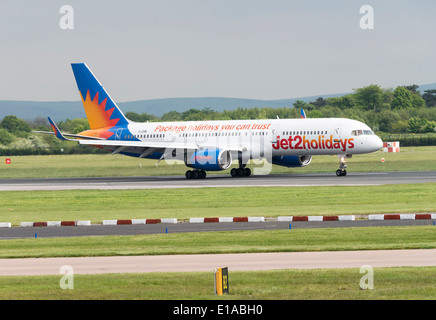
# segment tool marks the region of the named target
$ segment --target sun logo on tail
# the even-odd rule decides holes
[[[99,95],[98,91],[92,100],[88,89],[87,91],[86,98],[84,101],[82,94],[81,95],[83,105],[87,116],[91,131],[94,131],[98,137],[106,138],[107,139],[115,133],[109,131],[112,127],[116,126],[119,121],[119,118],[115,119],[111,119],[112,114],[115,109],[114,107],[106,110],[107,97],[99,105],[98,99]]]

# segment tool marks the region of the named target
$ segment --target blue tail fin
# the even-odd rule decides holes
[[[93,74],[86,64],[82,63],[73,63],[72,68],[81,97],[91,130],[119,126],[126,126],[129,122],[122,112],[103,87]]]

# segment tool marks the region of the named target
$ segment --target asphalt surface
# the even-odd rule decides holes
[[[292,269],[351,268],[361,268],[362,266],[381,267],[424,266],[436,266],[436,249],[416,249],[412,250],[374,250],[350,251],[300,252],[261,253],[224,254],[172,255],[140,256],[94,257],[54,258],[0,259],[0,275],[6,276],[17,275],[62,275],[66,272],[60,272],[65,267],[69,267],[70,273],[79,274],[126,273],[167,272],[184,272],[203,271],[212,272],[218,266],[227,266],[230,272],[237,271]]]
[[[185,188],[208,187],[275,186],[287,186],[291,187],[306,186],[326,186],[339,185],[343,186],[376,185],[435,182],[436,182],[436,172],[431,171],[427,172],[388,172],[366,173],[350,173],[344,177],[338,177],[334,174],[283,174],[263,176],[251,176],[247,178],[232,178],[228,176],[217,175],[197,180],[187,180],[182,176],[132,177],[63,178],[37,179],[0,179],[0,191],[23,190],[57,190],[80,189],[110,189]],[[222,231],[241,230],[266,230],[289,229],[289,222],[279,222],[272,220],[262,223],[258,222],[248,223],[207,223],[199,224],[185,223],[169,224],[125,225],[109,226],[99,225],[68,227],[36,227],[28,228],[20,227],[4,228],[0,229],[0,239],[28,238],[39,237],[65,237],[111,235],[131,235],[165,233]],[[304,228],[347,227],[414,225],[430,225],[433,221],[425,220],[397,220],[379,221],[358,220],[354,221],[291,222],[291,229]]]
[[[272,253],[225,255],[191,255],[123,257],[117,257],[25,259],[0,259],[0,275],[59,274],[60,266],[69,265],[73,267],[75,273],[150,272],[175,271],[210,271],[218,265],[226,265],[233,270],[256,270],[306,268],[336,268],[359,267],[363,265],[380,266],[407,266],[436,265],[436,250],[404,250],[343,252],[293,253]],[[0,191],[13,190],[58,190],[81,189],[131,189],[164,188],[227,187],[256,186],[286,186],[290,187],[307,186],[348,186],[402,184],[436,182],[436,172],[384,172],[382,173],[350,173],[345,177],[338,177],[334,174],[284,174],[264,176],[253,176],[246,178],[233,178],[226,176],[210,176],[203,180],[187,180],[182,176],[144,177],[74,178],[44,179],[0,179]],[[264,222],[218,223],[207,223],[197,224],[187,223],[144,225],[126,225],[108,226],[100,225],[65,227],[23,227],[1,228],[0,239],[91,236],[110,235],[131,235],[165,233],[243,230],[267,230],[290,229],[309,228],[422,225],[432,225],[432,220],[374,220],[306,222],[280,222],[272,220]]]
[[[349,173],[344,177],[338,177],[333,173],[303,174],[289,174],[255,175],[243,178],[233,178],[227,175],[210,175],[205,179],[188,180],[183,176],[158,176],[136,177],[113,177],[67,178],[27,179],[0,179],[0,191],[29,190],[61,190],[84,189],[100,189],[104,190],[115,189],[144,189],[167,188],[190,188],[213,187],[276,186],[287,186],[291,187],[306,186],[354,186],[375,185],[402,184],[436,182],[436,171],[421,171],[419,172],[391,172]]]
[[[381,226],[416,226],[433,225],[433,220],[356,220],[354,221],[324,221],[320,222],[314,221],[279,222],[275,221],[263,222],[245,222],[223,223],[188,223],[166,224],[126,225],[100,225],[94,224],[90,226],[33,227],[22,227],[0,228],[0,240],[5,239],[36,238],[74,237],[89,236],[123,235],[159,234],[170,233],[202,232],[221,231],[274,230],[313,228],[364,227]]]

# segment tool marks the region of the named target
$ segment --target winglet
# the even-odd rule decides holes
[[[58,128],[56,124],[54,122],[50,117],[47,117],[50,124],[54,133],[58,139],[63,140],[72,140],[70,139],[65,138]]]
[[[301,117],[302,119],[306,119],[306,115],[303,109],[301,109]]]

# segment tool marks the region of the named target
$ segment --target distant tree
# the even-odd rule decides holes
[[[304,111],[309,111],[315,109],[314,105],[310,103],[307,103],[301,100],[296,100],[293,104],[294,107],[299,110],[302,109],[306,110]]]
[[[425,107],[425,101],[421,96],[421,95],[416,94],[412,94],[411,99],[412,107],[415,108],[420,108]]]
[[[423,95],[422,96],[423,100],[424,99],[426,107],[436,107],[436,89],[432,89],[430,90],[425,90]]]
[[[0,124],[0,128],[1,127],[8,131],[8,132],[20,137],[27,137],[28,133],[30,133],[31,129],[29,125],[23,120],[13,115],[9,115],[4,117]]]
[[[321,108],[327,105],[327,101],[321,97],[320,97],[315,100],[317,101],[311,102],[309,103],[311,104],[317,109]]]
[[[0,145],[2,145],[6,146],[15,141],[15,136],[10,133],[5,129],[4,128],[0,128]]]
[[[414,84],[414,85],[405,86],[401,86],[401,88],[403,88],[407,90],[411,94],[410,98],[411,102],[413,108],[420,108],[424,106],[425,106],[425,100],[422,98],[421,93],[418,89],[419,89],[419,86]]]
[[[144,122],[156,120],[157,118],[156,116],[145,113],[137,114],[139,113],[133,112],[128,112],[124,115],[130,120],[136,122]]]
[[[356,99],[354,94],[349,94],[344,96],[338,97],[328,98],[325,100],[327,103],[329,105],[337,107],[341,109],[349,109],[355,107],[357,104]]]
[[[417,117],[413,117],[409,119],[408,124],[408,131],[414,133],[420,133],[424,132],[424,127],[427,125],[428,121],[429,120]]]
[[[400,86],[402,87],[409,91],[410,93],[415,94],[420,96],[421,94],[419,90],[418,91],[419,86],[415,84],[411,85],[405,86]]]
[[[365,110],[372,110],[376,111],[379,107],[380,108],[383,102],[383,91],[379,85],[371,85],[361,88],[355,89],[355,96],[356,100],[361,107]]]
[[[182,120],[185,121],[199,121],[204,120],[206,119],[205,114],[202,110],[194,109],[190,109],[182,113]]]
[[[26,121],[32,129],[33,129],[42,130],[40,131],[47,130],[49,127],[50,129],[49,123],[46,117],[36,117],[35,119],[31,120],[26,120]]]
[[[308,112],[307,117],[310,118],[323,118],[324,116],[323,112],[320,110],[312,110]]]
[[[68,119],[66,121],[62,122],[62,121],[58,123],[58,126],[61,131],[63,131],[71,133],[78,133],[90,129],[89,124],[87,119],[83,118],[77,118],[72,120]]]
[[[408,121],[400,120],[393,123],[392,122],[391,129],[390,133],[406,133],[408,128]]]
[[[378,123],[379,130],[385,132],[392,132],[394,127],[395,123],[401,120],[397,113],[394,112],[389,110],[383,110],[376,115],[376,120]]]
[[[161,120],[164,121],[181,121],[182,119],[181,113],[176,111],[171,111],[162,115]]]
[[[424,133],[428,133],[435,132],[436,123],[432,121],[427,121],[427,123],[423,126],[422,130]]]
[[[409,90],[408,90],[403,87],[397,87],[394,91],[393,96],[393,100],[391,105],[392,109],[408,109],[413,107],[412,100],[412,95]]]

